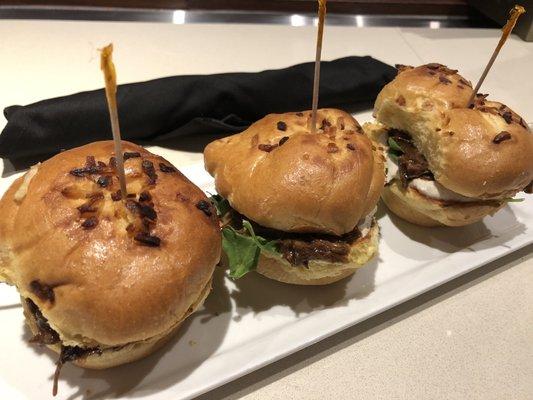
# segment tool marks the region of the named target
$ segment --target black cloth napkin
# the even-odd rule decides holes
[[[118,108],[122,138],[141,144],[150,144],[175,148],[202,138],[214,138],[242,131],[255,121],[270,113],[307,110],[311,105],[314,63],[310,62],[276,70],[268,70],[256,73],[228,73],[208,75],[173,76],[144,82],[120,85],[117,92]],[[10,106],[3,111],[8,122],[0,136],[0,157],[7,158],[16,164],[18,160],[40,161],[63,149],[67,149],[98,140],[111,139],[112,135],[104,91],[100,89],[41,101],[25,106]],[[383,86],[395,77],[396,69],[370,57],[357,57],[353,56],[321,63],[320,99],[319,106],[340,108],[349,111],[371,107],[375,98]],[[24,161],[17,167],[27,167]]]

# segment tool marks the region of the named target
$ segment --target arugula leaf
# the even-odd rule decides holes
[[[210,198],[209,198],[214,205],[217,211],[217,216],[222,217],[229,212],[230,208],[231,208],[228,200],[224,198],[218,194],[215,194],[210,196]]]
[[[249,221],[243,220],[243,226],[248,232],[258,247],[263,250],[269,252],[273,253],[277,253],[276,245],[276,241],[269,241],[266,239],[262,237],[256,235]]]
[[[393,162],[397,164],[398,162],[398,155],[392,152],[389,152],[389,157]]]
[[[231,278],[236,279],[240,278],[250,271],[256,269],[260,253],[260,249],[251,237],[241,234],[231,227],[225,227],[222,231],[223,240],[222,241],[222,246],[227,256],[230,270],[229,274]]]
[[[234,279],[240,278],[249,272],[256,269],[258,262],[261,250],[268,252],[277,253],[276,246],[276,241],[270,241],[262,237],[256,235],[249,221],[243,220],[243,232],[240,232],[229,226],[223,228],[222,233],[223,238],[222,245],[227,256],[230,270],[229,276]]]
[[[396,142],[394,138],[390,137],[389,136],[388,141],[389,148],[395,152],[398,152],[403,153],[403,151],[400,145]]]
[[[524,198],[505,198],[504,201],[507,202],[521,202],[525,200]]]

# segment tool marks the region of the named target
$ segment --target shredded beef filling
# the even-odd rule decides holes
[[[34,302],[30,299],[26,299],[27,306],[38,328],[38,333],[33,336],[30,340],[31,343],[37,343],[43,345],[49,345],[58,343],[60,340],[58,333],[53,330],[49,325],[47,320],[42,314],[39,309]]]
[[[270,240],[277,240],[277,251],[293,266],[300,265],[308,266],[309,260],[322,260],[332,262],[348,262],[351,246],[361,235],[357,227],[352,231],[341,236],[311,233],[291,233],[264,227],[252,221],[249,220],[256,234]],[[231,209],[231,225],[236,229],[242,229],[242,221],[244,216]]]
[[[86,357],[93,354],[102,354],[103,350],[98,347],[88,348],[83,348],[76,346],[63,346],[62,344],[60,355],[58,360],[56,363],[56,369],[54,373],[53,388],[52,394],[56,397],[58,390],[58,381],[62,367],[65,363],[70,361],[74,361],[78,359]]]
[[[103,351],[114,351],[122,348],[125,346],[117,346],[107,349],[102,349],[99,347],[84,348],[76,346],[65,346],[61,344],[61,350],[54,375],[53,392],[54,397],[57,393],[58,381],[61,369],[66,362],[73,361],[95,354],[101,355]],[[31,343],[37,343],[41,345],[50,345],[60,343],[61,341],[58,333],[51,328],[47,320],[43,315],[36,304],[30,299],[25,299],[29,311],[39,330],[30,340]]]
[[[341,240],[335,242],[319,239],[314,239],[310,241],[290,239],[280,240],[278,250],[287,261],[293,265],[303,265],[308,266],[309,260],[323,260],[331,262],[347,262],[350,251],[350,244]]]
[[[410,135],[406,132],[395,129],[389,129],[389,137],[392,137],[400,147],[403,153],[398,158],[398,164],[400,180],[403,186],[406,188],[411,180],[418,178],[430,180],[434,180],[433,174],[429,169],[427,160],[425,158],[415,146]]]

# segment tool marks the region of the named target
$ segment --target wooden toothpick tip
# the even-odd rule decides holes
[[[123,156],[118,114],[116,98],[117,87],[116,80],[116,72],[114,64],[112,60],[113,44],[111,43],[100,50],[100,67],[104,74],[105,86],[105,90],[110,118],[114,143],[115,157],[117,162],[116,167],[120,183],[122,198],[125,199],[127,195],[127,190]]]
[[[502,29],[502,33],[499,41],[481,76],[476,85],[468,102],[468,107],[472,104],[482,84],[491,68],[499,53],[501,49],[510,35],[512,31],[515,26],[518,19],[522,14],[526,12],[525,8],[520,5],[516,5],[510,10],[508,19],[506,24]]]
[[[318,13],[318,26],[316,46],[315,65],[314,74],[313,89],[312,106],[311,129],[311,133],[315,133],[316,131],[317,114],[319,94],[320,70],[321,55],[323,34],[324,27],[324,23],[326,12],[326,0],[318,0],[318,6],[319,4]]]

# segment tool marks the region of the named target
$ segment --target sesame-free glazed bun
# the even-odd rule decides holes
[[[91,368],[106,368],[145,356],[166,341],[186,316],[199,306],[209,291],[211,277],[221,251],[221,238],[215,213],[204,194],[164,159],[128,142],[122,142],[126,156],[125,166],[130,197],[124,202],[117,198],[119,183],[110,157],[114,156],[113,142],[104,140],[61,153],[36,167],[13,183],[0,202],[0,279],[17,287],[23,299],[32,301],[53,330],[59,334],[62,345],[102,349],[102,356],[94,355],[76,361],[79,365]],[[28,317],[30,326],[35,334],[36,322]],[[60,347],[57,343],[49,346],[58,352]]]
[[[498,102],[488,101],[481,94],[477,97],[472,109],[466,106],[472,91],[470,84],[453,70],[439,64],[428,64],[416,68],[408,67],[401,68],[397,77],[380,92],[375,103],[374,113],[377,120],[389,127],[406,131],[412,136],[414,143],[427,160],[436,181],[446,188],[464,196],[482,199],[500,199],[514,196],[533,180],[533,136],[523,119],[506,106]]]
[[[216,188],[219,194],[228,199],[232,207],[242,214],[263,226],[287,232],[312,232],[339,235],[352,231],[359,221],[374,209],[384,182],[384,170],[382,156],[363,133],[362,128],[352,116],[342,111],[333,109],[318,110],[317,124],[319,128],[315,134],[310,133],[311,112],[271,114],[253,124],[244,132],[209,143],[204,152],[206,169],[215,179]]]

